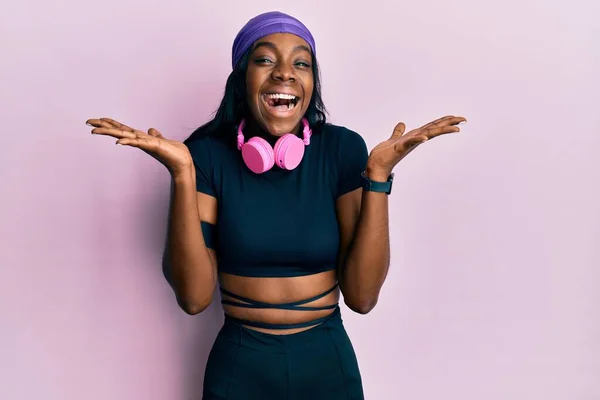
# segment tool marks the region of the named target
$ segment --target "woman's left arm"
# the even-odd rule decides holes
[[[378,192],[364,191],[360,188],[339,197],[336,203],[337,215],[340,228],[340,244],[338,277],[346,305],[355,312],[365,314],[371,311],[377,303],[380,292],[388,272],[390,261],[389,221],[388,206],[388,194]],[[445,134],[459,132],[458,124],[467,120],[462,117],[446,116],[405,134],[405,125],[399,122],[390,139],[376,146],[371,152],[367,161],[366,177],[372,181],[383,182],[387,180],[396,164],[420,144],[435,137]]]
[[[388,195],[384,193],[368,192],[359,188],[338,198],[336,206],[340,228],[340,263],[338,277],[346,305],[355,312],[365,314],[372,310],[376,305],[380,291],[388,272],[390,256],[388,206]],[[372,176],[367,175],[370,179],[375,180]]]

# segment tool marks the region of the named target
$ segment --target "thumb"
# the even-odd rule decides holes
[[[148,131],[148,134],[151,136],[159,138],[163,138],[162,134],[159,131],[154,128],[150,128]]]
[[[404,133],[406,128],[405,124],[402,122],[401,122],[397,124],[390,138],[391,139],[397,139],[401,137]]]

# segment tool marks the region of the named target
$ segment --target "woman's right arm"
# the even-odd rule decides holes
[[[182,142],[165,138],[160,132],[152,127],[146,132],[135,129],[109,118],[87,119],[86,124],[92,127],[92,134],[117,138],[117,144],[139,148],[159,161],[170,171],[173,182],[173,186],[169,219],[166,251],[163,258],[165,276],[173,288],[181,308],[189,314],[196,314],[207,308],[211,302],[217,279],[217,264],[215,252],[206,246],[202,231],[201,221],[212,225],[216,224],[217,210],[217,202],[216,198],[197,191],[195,166],[189,148]]]
[[[169,218],[167,244],[165,261],[168,265],[171,284],[175,292],[178,303],[185,312],[191,315],[198,314],[207,308],[211,303],[217,279],[217,263],[215,250],[207,248],[201,227],[201,221],[214,225],[217,218],[217,198],[197,191],[195,171],[193,164],[189,169],[173,174],[173,186]]]

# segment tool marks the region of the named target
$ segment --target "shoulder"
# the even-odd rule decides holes
[[[330,124],[326,124],[321,131],[325,145],[330,149],[329,154],[332,160],[337,180],[335,191],[337,198],[360,187],[362,183],[361,173],[365,170],[369,153],[365,140],[359,133],[345,126]]]
[[[357,132],[345,126],[328,123],[321,128],[321,134],[330,139],[335,139],[341,141],[353,140],[358,141],[364,141],[361,135]]]
[[[188,148],[192,156],[196,160],[202,158],[206,161],[213,159],[218,159],[226,153],[231,151],[231,146],[227,144],[224,138],[216,136],[204,135],[205,136],[196,137],[192,139],[189,139],[184,142]]]
[[[366,143],[363,137],[356,131],[345,126],[337,125],[328,123],[322,127],[320,133],[323,137],[323,141],[327,146],[331,146],[331,149],[338,154],[343,155],[361,153],[366,153],[368,152]]]
[[[185,144],[191,152],[202,152],[211,150],[213,151],[225,149],[227,147],[223,138],[211,135],[205,135],[203,136],[195,137],[184,142]]]

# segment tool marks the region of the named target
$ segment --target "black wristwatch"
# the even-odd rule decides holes
[[[366,170],[361,175],[363,179],[363,183],[362,186],[363,190],[368,191],[385,193],[389,195],[391,192],[394,175],[394,172],[389,176],[386,182],[382,182],[374,181],[370,180],[366,175]]]

